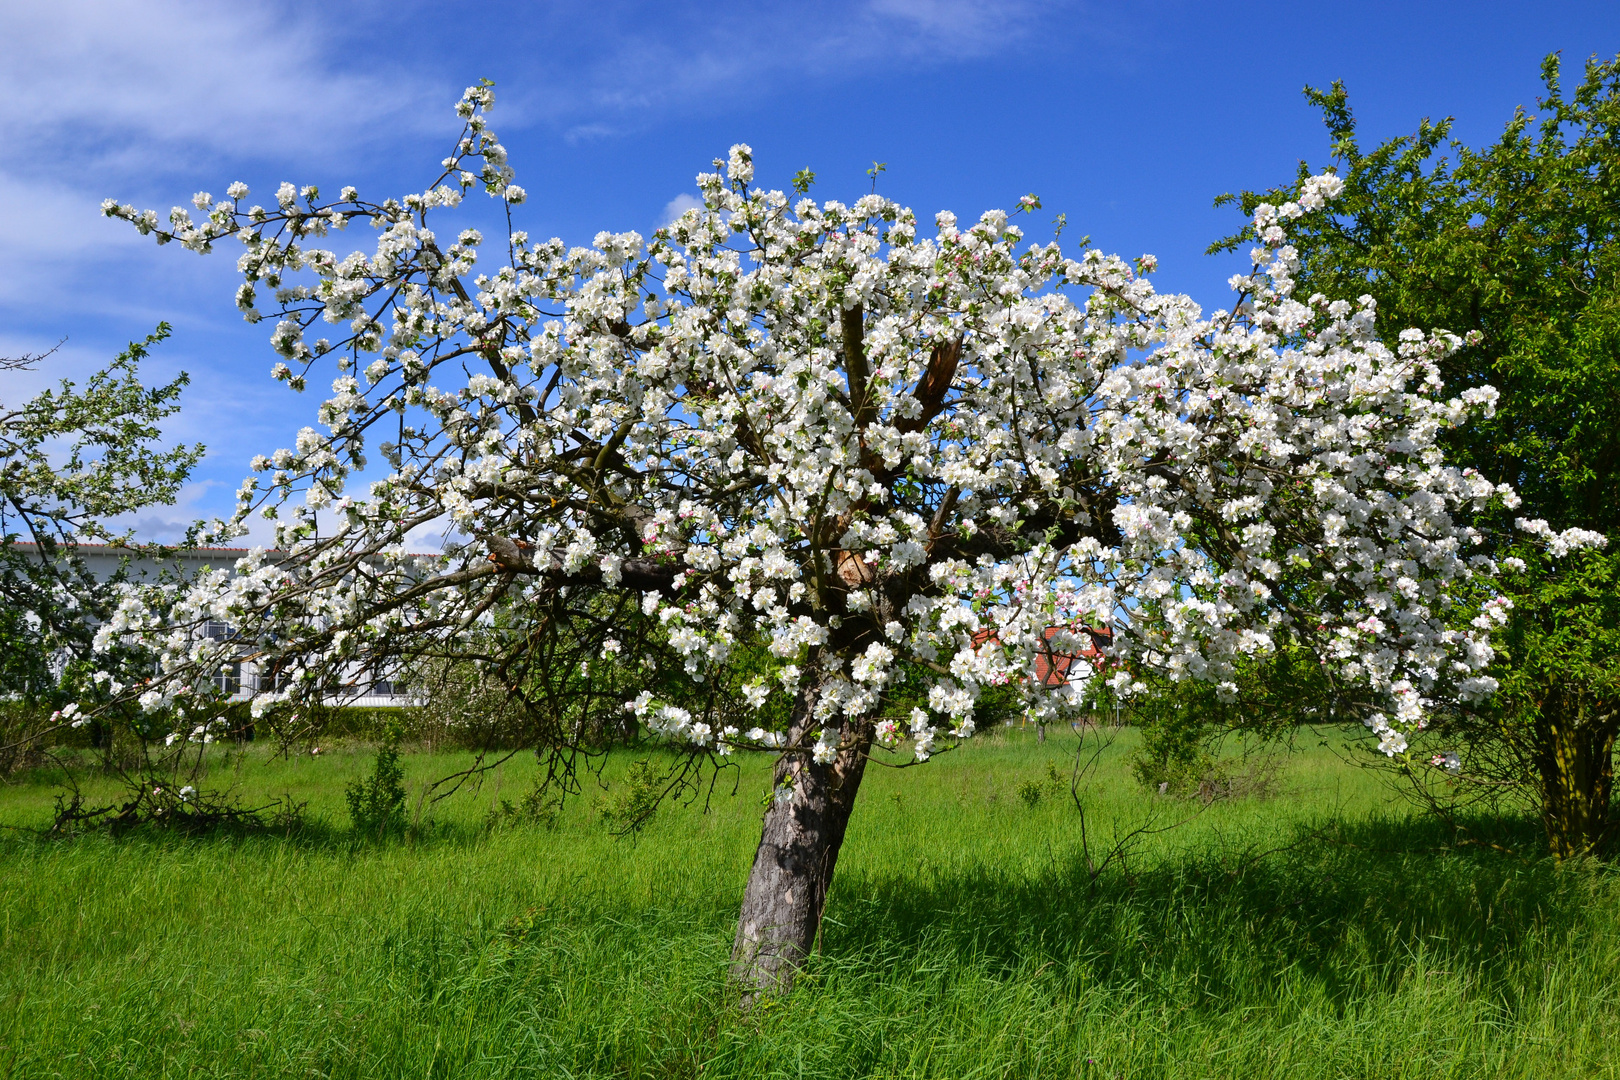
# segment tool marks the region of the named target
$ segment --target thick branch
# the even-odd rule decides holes
[[[603,572],[598,562],[589,563],[572,572],[566,571],[563,558],[555,551],[543,565],[534,562],[532,545],[499,535],[491,535],[485,539],[490,549],[489,560],[499,572],[514,575],[544,576],[560,584],[595,584],[603,581]],[[620,566],[620,586],[640,592],[670,589],[681,569],[672,563],[653,559],[624,559]]]
[[[863,307],[859,304],[842,311],[841,319],[845,362],[851,411],[857,428],[864,428],[870,421],[874,403],[869,399],[868,386],[870,375],[864,349]]]
[[[948,343],[933,345],[928,365],[913,391],[913,397],[921,404],[921,411],[916,418],[900,418],[895,425],[896,429],[904,434],[923,430],[930,421],[944,409],[945,398],[951,387],[961,357],[962,341],[958,339]]]

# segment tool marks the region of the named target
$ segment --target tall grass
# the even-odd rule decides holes
[[[1128,737],[1106,753],[1086,793],[1088,835],[1083,845],[1074,804],[1047,777],[1067,773],[1073,743],[1009,733],[911,770],[870,772],[838,870],[819,949],[791,995],[742,1014],[725,980],[733,921],[757,837],[766,773],[748,762],[708,808],[663,809],[638,839],[615,839],[601,820],[630,759],[609,762],[607,786],[569,803],[553,827],[481,828],[489,809],[527,788],[532,762],[514,759],[494,778],[422,813],[405,842],[357,843],[342,812],[342,785],[370,765],[364,747],[274,764],[252,753],[218,762],[250,792],[309,799],[315,824],[297,835],[188,839],[149,834],[46,842],[20,833],[0,841],[0,1077],[1428,1077],[1613,1075],[1620,1024],[1620,886],[1600,867],[1565,868],[1448,846],[1449,835],[1393,803],[1379,783],[1309,737],[1283,770],[1276,797],[1200,806],[1146,796],[1128,782]],[[49,788],[39,782],[0,789],[0,822],[37,825],[48,819]],[[1184,826],[1149,835],[1095,876],[1088,867],[1116,831],[1185,817]],[[462,758],[406,756],[412,816],[423,779],[450,771]]]

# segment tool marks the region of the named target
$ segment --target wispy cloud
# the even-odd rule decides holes
[[[226,512],[249,455],[288,442],[308,411],[264,385],[262,330],[240,328],[226,301],[232,261],[163,251],[97,212],[101,198],[111,196],[160,209],[241,177],[263,197],[276,181],[393,181],[395,152],[456,123],[448,107],[463,84],[487,73],[501,80],[497,126],[509,140],[524,129],[575,144],[622,139],[673,117],[723,111],[787,92],[809,80],[850,80],[887,72],[918,71],[1038,45],[1040,27],[1066,0],[832,0],[824,5],[743,0],[730,4],[494,4],[456,24],[480,49],[430,28],[449,26],[443,6],[422,0],[351,0],[340,8],[312,0],[54,0],[0,4],[0,202],[9,209],[0,219],[0,301],[5,343],[46,348],[66,331],[75,339],[53,363],[52,376],[79,375],[105,363],[126,338],[164,318],[176,323],[176,339],[154,355],[154,375],[182,363],[196,378],[167,434],[175,440],[207,442],[211,452],[177,506],[141,515],[141,531],[166,537],[205,511]],[[666,204],[660,224],[698,202],[684,192]],[[436,548],[438,531],[421,529],[412,541]],[[263,541],[269,526],[256,524],[253,540]]]
[[[0,205],[21,209],[0,217],[0,264],[34,270],[0,279],[0,304],[105,306],[110,299],[67,284],[88,277],[75,269],[87,261],[145,260],[133,231],[102,220],[98,208],[102,197],[174,196],[195,173],[271,163],[287,166],[337,162],[363,154],[381,131],[395,137],[429,118],[423,84],[373,60],[366,70],[346,70],[333,54],[334,33],[309,17],[269,3],[214,4],[189,0],[53,0],[49,3],[13,3],[0,8],[0,141],[8,151],[0,165]]]
[[[354,19],[337,20],[323,5],[294,6],[291,0],[247,0],[225,5],[196,0],[55,0],[4,5],[0,13],[0,141],[10,150],[0,168],[0,201],[29,211],[0,220],[0,258],[10,265],[70,267],[83,257],[129,257],[137,243],[128,230],[100,221],[96,206],[102,197],[182,199],[174,193],[201,172],[223,185],[226,171],[272,167],[339,169],[399,137],[444,126],[458,73],[443,65],[427,78],[408,69],[374,41],[344,37],[346,25],[371,25],[386,12],[361,0]],[[624,136],[674,109],[722,108],[742,95],[769,94],[806,77],[836,79],[909,65],[922,67],[1023,47],[1042,22],[1067,4],[1024,0],[844,0],[812,5],[756,1],[729,5],[551,5],[492,13],[509,32],[489,63],[515,70],[503,89],[502,126],[549,125],[571,144]],[[22,285],[15,279],[0,285],[0,304],[18,300]],[[398,13],[412,21],[438,14],[421,3]],[[568,41],[567,51],[528,46]]]
[[[407,123],[422,92],[419,86],[374,64],[366,72],[346,71],[320,46],[333,40],[330,28],[277,6],[241,2],[223,5],[192,0],[54,0],[50,3],[7,4],[0,31],[0,138],[51,154],[68,154],[115,170],[143,166],[167,169],[197,155],[293,160],[354,144],[353,136],[385,120]]]
[[[223,485],[210,481],[201,481],[183,485],[172,505],[152,507],[109,523],[113,529],[132,528],[139,540],[150,542],[175,543],[182,541],[188,530],[200,521],[212,518],[214,513],[206,504],[219,502],[217,498],[210,499],[210,495]],[[260,529],[262,536],[252,537],[242,542],[244,546],[267,543],[267,538],[272,535],[268,530]]]
[[[673,198],[664,206],[658,221],[660,227],[669,224],[690,209],[700,208],[704,205],[701,199],[691,193],[681,193]]]
[[[537,53],[530,84],[517,95],[520,115],[548,117],[574,138],[611,133],[669,109],[686,111],[736,102],[735,94],[768,95],[806,77],[832,79],[933,66],[1030,47],[1041,25],[1074,6],[1064,0],[846,0],[821,4],[755,2],[725,5],[671,5],[650,9],[636,5],[557,6],[531,22],[528,34],[573,43],[566,55]]]

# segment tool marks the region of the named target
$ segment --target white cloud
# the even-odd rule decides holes
[[[565,141],[571,145],[598,140],[611,137],[619,133],[618,129],[604,123],[586,123],[576,125],[568,129],[564,134]]]
[[[183,540],[188,530],[199,521],[212,518],[214,514],[203,506],[220,501],[216,498],[209,499],[210,492],[224,485],[214,481],[200,481],[183,485],[177,495],[176,501],[170,505],[149,507],[135,514],[112,520],[109,524],[114,529],[132,528],[137,540],[145,542],[176,543]],[[232,541],[243,546],[264,542],[256,538],[245,542]]]
[[[103,218],[99,209],[99,200],[87,192],[70,188],[48,180],[28,179],[0,173],[0,204],[13,209],[0,217],[0,255],[7,265],[20,265],[16,258],[25,254],[75,256],[90,250],[103,254],[115,247],[131,250],[151,243],[139,240],[135,231],[126,225],[122,227]]]
[[[122,170],[144,164],[166,170],[177,166],[176,155],[209,154],[290,157],[328,156],[344,139],[382,120],[410,118],[421,90],[380,70],[364,74],[337,71],[316,45],[331,38],[330,32],[272,6],[249,3],[216,4],[185,0],[54,0],[50,3],[8,3],[0,36],[0,133],[10,144],[49,144],[58,155],[66,147]]]
[[[126,225],[103,219],[98,204],[109,196],[157,207],[185,201],[196,185],[194,175],[277,166],[327,166],[361,157],[371,143],[449,120],[453,90],[433,91],[443,110],[424,108],[425,86],[374,61],[364,70],[343,70],[330,51],[336,42],[331,29],[267,3],[212,4],[191,0],[56,0],[0,5],[0,140],[8,149],[0,174],[0,263],[29,270],[0,278],[0,304],[29,311],[108,312],[134,300],[130,288],[84,287],[91,278],[125,285],[153,276],[152,246]],[[171,256],[157,273],[168,278],[200,273],[197,265],[181,267]],[[214,190],[234,178],[216,174]]]
[[[1025,2],[983,2],[979,0],[871,0],[866,6],[867,17],[876,23],[891,20],[907,27],[918,37],[948,46],[959,56],[996,51],[1022,36],[1043,9],[1049,10],[1056,5]]]
[[[210,455],[177,509],[144,515],[142,528],[171,529],[205,505],[225,511],[250,454],[288,442],[308,411],[266,386],[261,363],[265,331],[241,329],[225,298],[233,278],[229,255],[204,260],[153,245],[125,225],[99,217],[99,199],[109,195],[158,210],[241,176],[262,195],[280,179],[326,182],[372,168],[381,179],[396,175],[392,151],[430,132],[454,132],[450,105],[462,85],[413,73],[488,63],[501,79],[500,127],[545,124],[573,143],[624,136],[677,111],[731,108],[811,79],[843,79],[947,63],[1021,47],[1056,5],[1004,0],[835,0],[823,6],[744,0],[728,6],[533,5],[522,14],[486,8],[451,28],[441,7],[411,0],[352,0],[353,6],[266,0],[213,4],[198,0],[0,0],[0,206],[0,260],[14,271],[0,278],[0,317],[16,351],[49,347],[63,331],[75,334],[50,377],[95,370],[130,336],[165,317],[176,324],[176,340],[154,354],[153,376],[183,364],[196,376],[168,430],[171,438],[209,443]],[[501,47],[468,58],[464,40],[498,33]],[[661,224],[698,202],[684,192],[665,205]],[[436,549],[440,532],[423,529],[420,541]],[[502,56],[524,57],[501,71]]]
[[[406,535],[404,547],[407,552],[418,554],[431,554],[441,552],[448,543],[467,543],[471,538],[456,531],[446,518],[439,517],[412,530]]]
[[[681,193],[667,203],[664,207],[658,222],[660,227],[667,225],[672,222],[690,209],[702,208],[703,204],[702,200],[696,196],[688,193]]]
[[[0,372],[0,409],[14,408],[48,388],[54,388],[63,378],[80,382],[105,365],[113,358],[79,346],[77,342],[35,335],[0,332],[0,357],[16,358],[26,355],[38,356],[48,353],[40,362],[30,367]]]
[[[27,268],[27,272],[0,275],[0,302],[55,306],[71,298],[76,311],[121,300],[107,295],[91,295],[74,283],[75,275],[65,270],[85,260],[141,258],[141,247],[152,246],[127,225],[106,220],[99,211],[99,200],[81,187],[71,187],[49,179],[25,178],[0,171],[0,204],[12,209],[0,217],[0,266]]]
[[[566,132],[571,141],[620,133],[642,115],[673,109],[684,112],[768,94],[806,77],[836,79],[894,70],[895,65],[926,66],[997,54],[1029,45],[1042,23],[1075,5],[1067,0],[846,0],[813,5],[777,2],[647,8],[605,4],[558,6],[538,14],[531,32],[571,44],[566,55],[524,71],[519,115],[546,115]]]

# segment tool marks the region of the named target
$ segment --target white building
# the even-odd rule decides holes
[[[97,581],[108,581],[121,571],[133,583],[155,583],[162,576],[189,578],[206,569],[234,570],[236,562],[250,552],[247,548],[209,547],[171,550],[169,556],[160,560],[138,549],[102,544],[79,544],[73,549]],[[356,677],[354,692],[328,698],[327,704],[357,707],[394,707],[415,704],[414,699],[389,680],[363,677]],[[271,689],[268,673],[261,673],[252,660],[227,663],[214,676],[214,686],[234,700],[248,700],[257,689]],[[224,622],[208,621],[204,633],[217,640],[228,640],[234,632]],[[38,545],[31,543],[17,543],[16,550],[37,555]],[[278,553],[269,552],[272,561]]]

